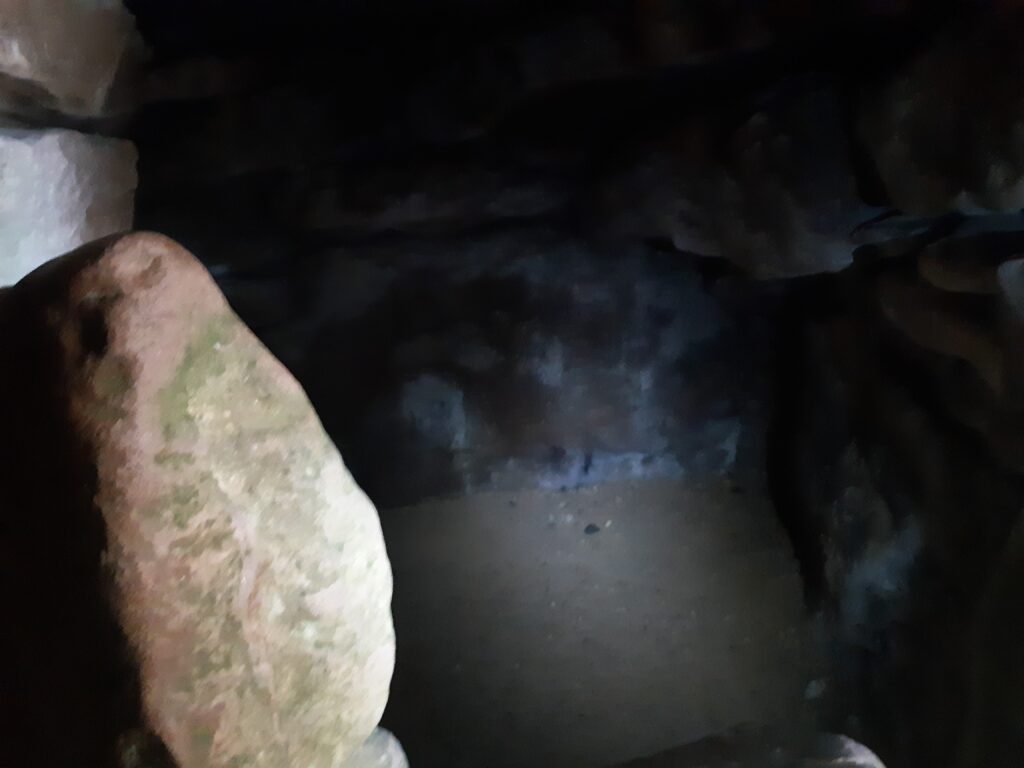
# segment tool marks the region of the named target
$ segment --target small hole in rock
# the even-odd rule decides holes
[[[80,318],[79,331],[81,347],[88,356],[102,356],[106,351],[108,344],[108,330],[102,307],[95,303],[91,303],[84,310]]]

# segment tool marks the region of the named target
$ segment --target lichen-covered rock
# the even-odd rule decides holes
[[[130,229],[133,217],[134,193],[137,182],[135,148],[130,142],[91,136],[68,130],[24,131],[0,130],[0,285],[13,284],[43,263],[95,239]]]
[[[372,733],[386,702],[395,651],[390,613],[391,574],[375,509],[351,478],[298,384],[232,313],[207,272],[183,248],[156,234],[134,234],[91,244],[31,274],[12,293],[34,296],[60,345],[68,378],[71,425],[85,439],[97,470],[96,504],[103,516],[117,614],[139,664],[145,725],[162,739],[180,768],[266,767],[335,768]]]
[[[102,113],[110,89],[135,31],[134,19],[118,0],[0,0],[0,104],[8,111],[32,113],[39,108],[56,110],[75,115],[92,116]]]
[[[342,768],[408,768],[408,761],[401,745],[395,736],[385,729],[378,728],[371,735],[364,744],[360,747],[347,759]]]

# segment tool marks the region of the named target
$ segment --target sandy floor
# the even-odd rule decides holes
[[[809,629],[802,617],[799,580],[785,540],[764,500],[726,488],[696,489],[677,479],[606,485],[583,490],[483,494],[383,512],[382,518],[395,572],[395,616],[399,641],[397,678],[385,723],[403,740],[414,768],[481,768],[608,765],[699,739],[742,722],[784,723],[806,714],[805,690],[816,675]]]

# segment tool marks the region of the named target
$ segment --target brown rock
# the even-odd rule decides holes
[[[37,270],[7,293],[14,315],[49,352],[49,364],[69,393],[67,404],[52,410],[67,426],[78,454],[73,464],[95,467],[95,484],[78,503],[80,513],[102,515],[115,612],[139,668],[143,724],[161,737],[180,767],[297,765],[334,768],[373,731],[386,701],[394,651],[390,612],[391,575],[375,510],[346,471],[300,387],[233,314],[204,268],[182,248],[157,234],[136,234],[93,243]]]

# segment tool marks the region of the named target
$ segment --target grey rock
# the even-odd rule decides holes
[[[390,611],[391,573],[375,508],[353,481],[298,384],[229,309],[207,272],[184,249],[160,235],[134,234],[90,244],[36,271],[8,292],[20,306],[33,306],[59,350],[66,379],[70,423],[96,469],[95,503],[105,526],[105,562],[112,584],[114,608],[139,669],[144,725],[163,741],[179,768],[278,767],[284,765],[335,768],[370,735],[384,708],[395,656]]]
[[[377,728],[362,746],[357,749],[344,763],[342,768],[408,768],[409,764],[401,744],[395,736],[385,729]]]
[[[104,111],[110,89],[135,35],[134,19],[119,0],[50,0],[44,3],[33,0],[5,0],[0,7],[0,109],[17,114],[32,114],[40,110],[54,110],[77,116],[96,116]]]
[[[0,130],[0,285],[12,284],[45,262],[95,239],[129,229],[132,225],[135,191],[137,183],[135,148],[130,142],[91,136],[68,130],[24,131]]]
[[[707,207],[724,256],[760,277],[784,277],[841,270],[851,264],[854,248],[852,234],[858,224],[874,213],[860,202],[854,175],[845,150],[848,138],[841,121],[842,108],[836,93],[827,88],[807,88],[793,97],[780,98],[769,108],[754,115],[734,136],[732,167],[713,184],[712,203]]]
[[[801,761],[801,768],[812,768],[816,766],[829,766],[829,768],[885,768],[878,756],[865,746],[845,736],[839,735],[822,736],[814,753]]]

